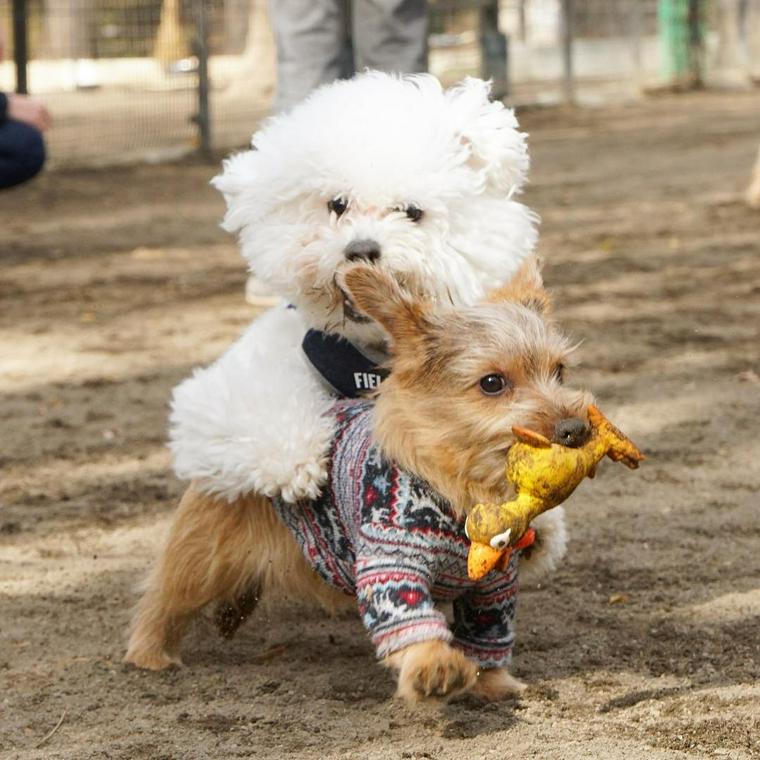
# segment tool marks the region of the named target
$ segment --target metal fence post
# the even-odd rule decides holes
[[[27,70],[28,60],[28,43],[27,10],[26,0],[13,0],[12,6],[14,59],[16,74],[16,92],[20,94],[28,94]]]
[[[693,87],[701,88],[704,84],[703,79],[703,73],[704,13],[703,0],[689,0],[688,13],[689,37],[689,53],[690,72]]]
[[[508,95],[508,44],[507,37],[500,31],[498,26],[499,6],[498,0],[488,0],[479,7],[479,30],[481,61],[481,78],[492,80],[492,94],[495,99],[502,99]]]
[[[195,53],[198,63],[198,112],[194,118],[199,130],[199,149],[202,154],[207,155],[211,152],[211,141],[209,95],[210,83],[208,69],[208,32],[206,12],[206,0],[194,0],[196,33],[194,43]]]
[[[562,0],[561,7],[561,34],[563,69],[563,98],[566,103],[573,103],[575,98],[574,83],[573,58],[573,18],[574,4],[573,0]]]

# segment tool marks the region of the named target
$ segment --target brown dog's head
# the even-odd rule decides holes
[[[403,466],[424,478],[463,512],[478,502],[504,499],[507,489],[504,472],[506,453],[514,441],[512,426],[520,425],[572,446],[572,436],[585,439],[589,394],[563,386],[563,372],[571,347],[549,318],[549,301],[535,261],[529,261],[508,285],[490,294],[486,302],[469,308],[442,307],[418,299],[403,291],[392,278],[370,265],[359,265],[345,272],[343,281],[358,308],[381,324],[390,337],[392,371],[378,392],[375,414],[375,434],[384,451]]]

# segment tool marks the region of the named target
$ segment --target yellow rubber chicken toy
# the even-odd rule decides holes
[[[639,449],[604,416],[596,406],[589,405],[588,415],[591,431],[587,442],[575,449],[554,443],[542,435],[524,428],[514,427],[513,432],[518,441],[511,446],[507,456],[506,475],[515,488],[516,498],[504,504],[478,504],[470,511],[465,524],[465,532],[471,543],[468,556],[468,577],[478,581],[495,567],[506,568],[512,551],[530,545],[536,535],[529,525],[535,517],[565,501],[585,477],[593,477],[598,463],[605,455],[635,470],[645,457]]]

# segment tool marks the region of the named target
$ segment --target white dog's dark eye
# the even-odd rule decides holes
[[[408,205],[404,210],[406,215],[411,221],[415,222],[419,222],[424,214],[423,210],[413,205]]]
[[[553,374],[554,378],[556,379],[559,384],[563,384],[564,380],[565,366],[563,363],[558,363],[555,368]]]
[[[492,373],[480,379],[479,384],[481,390],[485,395],[494,396],[500,395],[506,391],[511,385],[510,381],[501,373]]]
[[[330,212],[333,212],[339,217],[345,212],[348,206],[348,202],[344,199],[340,197],[331,200],[326,204]]]

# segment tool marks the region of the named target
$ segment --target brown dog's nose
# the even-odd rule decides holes
[[[366,261],[372,263],[379,259],[381,255],[380,245],[376,241],[369,239],[351,241],[344,249],[344,254],[347,260],[352,262],[361,261]]]
[[[571,448],[577,448],[586,443],[589,437],[590,431],[585,422],[579,418],[574,417],[564,419],[557,423],[554,434],[554,442]]]

